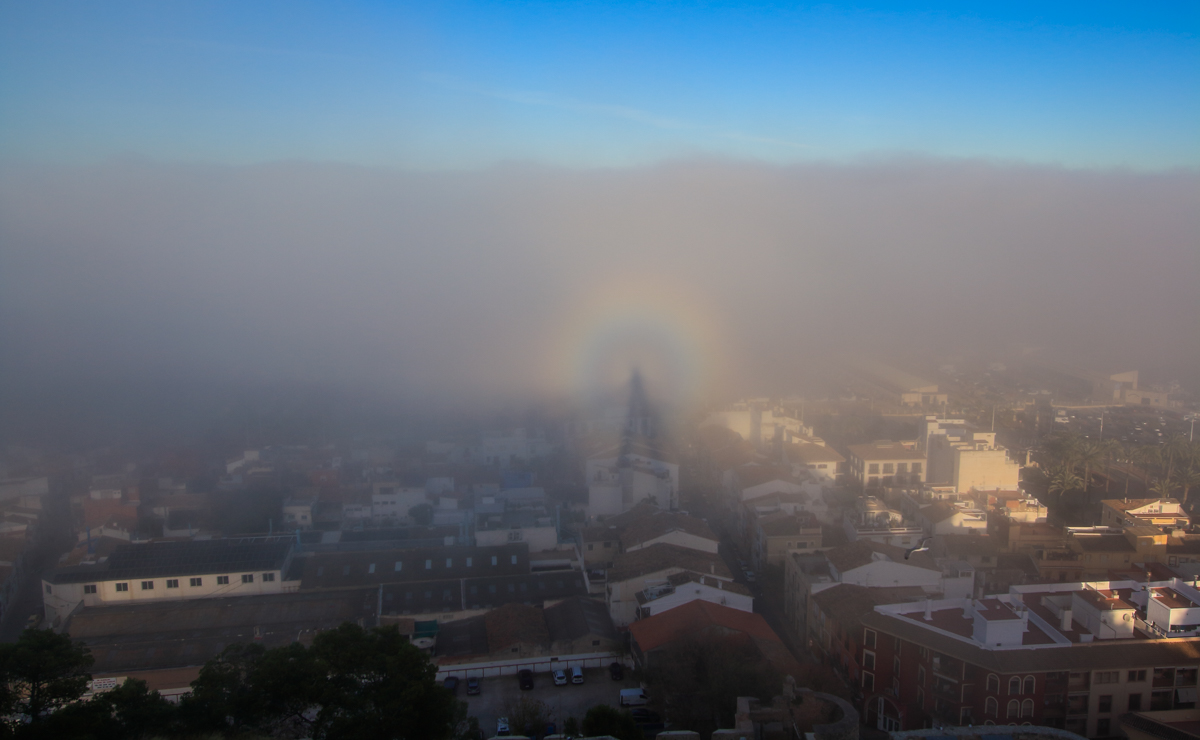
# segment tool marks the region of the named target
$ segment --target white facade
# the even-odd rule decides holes
[[[530,552],[540,552],[558,549],[557,529],[552,525],[525,527],[506,529],[476,530],[475,535],[476,546],[481,547],[519,543],[523,542],[528,544]]]
[[[53,625],[57,625],[82,603],[85,606],[109,606],[119,604],[169,600],[182,600],[234,596],[250,596],[298,591],[300,581],[284,582],[284,569],[266,571],[215,573],[148,578],[101,580],[83,582],[61,583],[42,582],[43,596],[46,618]]]
[[[382,488],[372,494],[370,512],[372,517],[401,519],[406,518],[410,509],[420,504],[427,503],[427,496],[425,488],[388,488]]]
[[[774,493],[799,493],[805,491],[805,487],[802,483],[776,479],[742,489],[740,493],[740,500],[744,502]]]
[[[675,586],[668,586],[649,589],[644,593],[652,598],[643,602],[640,607],[641,618],[647,618],[696,600],[706,601],[746,612],[753,612],[753,596],[693,581],[689,581]]]
[[[625,547],[626,552],[639,550],[657,544],[670,544],[710,553],[717,554],[719,545],[718,541],[699,536],[682,530],[673,530],[640,543],[632,544]]]

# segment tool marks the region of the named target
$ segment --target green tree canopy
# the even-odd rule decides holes
[[[72,642],[69,637],[46,630],[26,629],[16,642],[0,645],[0,716],[17,720],[19,725],[37,726],[56,710],[78,699],[86,691],[93,659],[87,647],[81,643]]]
[[[394,740],[450,738],[463,720],[454,697],[435,682],[436,670],[427,656],[392,628],[364,629],[348,622],[336,629],[319,633],[310,648],[298,643],[268,650],[258,645],[233,645],[204,667],[182,709],[189,726],[232,734],[255,732],[276,736],[304,736],[323,740],[362,739]]]
[[[642,740],[643,735],[629,711],[620,711],[606,704],[593,706],[587,712],[582,723],[582,731],[585,736],[601,736],[608,735],[621,740]]]

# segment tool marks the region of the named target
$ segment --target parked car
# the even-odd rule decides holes
[[[459,679],[453,676],[448,676],[443,683],[444,688],[451,692],[452,694],[456,694],[459,682]]]
[[[479,695],[481,692],[481,683],[479,678],[467,678],[467,688],[466,693],[469,695]]]
[[[521,669],[518,674],[520,687],[523,690],[530,690],[534,688],[533,672],[528,669]]]
[[[631,715],[635,721],[640,724],[645,723],[656,723],[661,722],[661,718],[659,714],[643,707],[636,707],[630,710]]]
[[[624,668],[622,664],[618,662],[612,662],[609,666],[610,678],[615,681],[623,680],[624,676]]]
[[[621,689],[619,702],[621,707],[634,706],[643,706],[647,704],[648,700],[642,688],[634,688],[630,689]]]
[[[500,717],[497,721],[497,729],[496,736],[509,736],[511,732],[508,720],[506,717]]]
[[[553,673],[554,686],[564,686],[568,684],[567,674],[562,670],[555,670]]]
[[[744,576],[748,583],[755,583],[756,579],[756,576],[754,572],[750,570],[744,571]]]
[[[584,676],[583,669],[577,665],[576,667],[572,668],[571,675],[571,684],[584,684]]]

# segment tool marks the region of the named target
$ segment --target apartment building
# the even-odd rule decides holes
[[[916,442],[879,442],[871,444],[851,445],[849,449],[848,471],[852,481],[867,489],[883,487],[920,485],[926,481],[925,472],[926,454],[916,448]]]
[[[1200,664],[1200,591],[1180,579],[1146,582],[1130,580],[1013,586],[1008,593],[979,599],[952,599],[876,606],[847,624],[851,632],[833,636],[830,644],[841,644],[853,657],[851,668],[859,706],[868,725],[894,730],[944,726],[1032,724],[1060,728],[1092,738],[1114,735],[1120,715],[1136,711],[1195,708]]]

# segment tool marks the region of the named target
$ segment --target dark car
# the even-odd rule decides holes
[[[640,724],[649,723],[657,723],[661,722],[661,718],[659,714],[643,707],[635,707],[630,710],[631,715],[635,721]]]
[[[481,692],[481,686],[480,679],[472,677],[467,679],[467,689],[466,691],[468,695],[479,695]]]
[[[453,676],[450,676],[445,679],[443,684],[444,688],[451,692],[452,694],[456,694],[459,682],[459,679]]]
[[[616,681],[623,680],[624,674],[624,670],[622,664],[618,662],[612,662],[609,667],[610,675],[611,679]]]
[[[523,690],[529,690],[533,689],[534,682],[533,681],[533,672],[528,669],[521,669],[518,674],[520,688]]]

